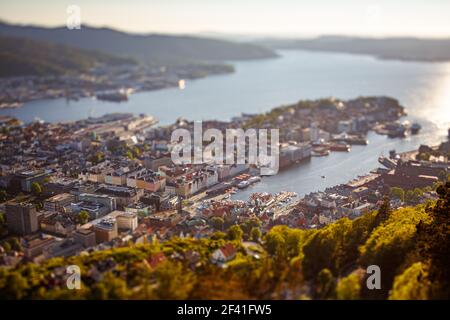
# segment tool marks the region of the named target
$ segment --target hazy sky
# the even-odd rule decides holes
[[[68,5],[78,5],[81,9],[81,23],[99,26],[108,26],[123,30],[139,32],[189,33],[204,32],[213,32],[282,35],[346,34],[378,36],[408,35],[428,37],[450,37],[450,0],[270,0],[131,0],[127,1],[111,0],[36,0],[32,1],[12,0],[0,0],[0,19],[10,22],[45,25],[50,26],[65,25],[67,17],[66,9]]]

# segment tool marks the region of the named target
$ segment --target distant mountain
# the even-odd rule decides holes
[[[22,37],[68,45],[83,49],[100,51],[119,56],[136,58],[144,62],[155,64],[180,64],[197,62],[254,59],[275,57],[276,55],[272,50],[256,45],[188,36],[174,36],[155,34],[132,34],[105,28],[96,28],[84,26],[79,30],[70,30],[64,27],[54,28],[47,28],[31,26],[23,26],[0,23],[0,35]]]
[[[131,59],[121,58],[98,52],[83,50],[63,45],[59,45],[51,43],[23,38],[7,37],[0,36],[0,77],[32,75],[59,75],[69,73],[76,73],[85,71],[99,64],[131,64],[136,62]]]
[[[409,38],[367,38],[353,37],[331,36],[324,36],[313,39],[268,39],[257,42],[259,44],[278,49],[298,49],[315,51],[338,52],[356,54],[366,54],[376,56],[377,58],[384,59],[436,62],[443,61],[450,61],[450,39],[431,39]]]

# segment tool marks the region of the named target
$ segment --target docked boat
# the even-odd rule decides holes
[[[240,181],[242,182],[238,183],[237,187],[240,189],[244,189],[248,187],[250,184],[251,183],[247,180],[243,180],[245,181]]]
[[[261,177],[257,176],[254,176],[249,179],[248,180],[249,183],[251,184],[261,181]]]
[[[418,133],[421,129],[421,125],[418,123],[413,123],[410,128],[411,132],[411,134],[418,134]]]
[[[330,153],[330,151],[331,150],[318,148],[316,149],[311,152],[311,156],[316,157],[328,156]]]
[[[336,143],[338,144],[331,144],[329,148],[330,148],[331,151],[348,152],[351,150],[351,146],[347,144],[342,144]]]
[[[128,94],[126,91],[118,90],[119,91],[107,92],[101,93],[96,95],[96,98],[99,100],[109,101],[118,102],[127,101],[128,99]]]

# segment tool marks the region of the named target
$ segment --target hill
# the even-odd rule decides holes
[[[231,227],[227,234],[219,232],[209,239],[180,238],[176,237],[162,243],[156,241],[146,244],[94,252],[76,257],[52,259],[40,265],[29,263],[10,269],[0,268],[0,298],[19,299],[53,298],[62,299],[77,298],[100,299],[291,299],[305,298],[326,299],[447,299],[450,291],[449,280],[449,266],[450,242],[448,230],[450,226],[450,181],[444,186],[438,187],[439,200],[425,204],[391,211],[387,201],[377,211],[366,214],[354,220],[345,218],[318,230],[291,229],[285,226],[275,226],[265,235],[262,244],[242,242],[241,237],[249,237],[248,231],[242,232],[238,226]],[[212,253],[227,243],[238,249],[235,258],[228,263],[226,268],[217,267],[209,261]],[[80,266],[83,281],[81,290],[67,290],[65,268],[68,264]],[[366,285],[367,276],[365,269],[371,265],[377,265],[381,270],[381,290],[369,290]]]
[[[46,42],[22,38],[6,37],[0,36],[0,77],[32,75],[42,76],[43,75],[57,75],[82,72],[100,64],[133,64],[136,62],[131,59],[121,58],[98,52],[78,49],[64,45],[59,45]]]
[[[280,49],[298,49],[314,51],[335,52],[372,55],[381,59],[431,62],[450,61],[450,39],[430,39],[408,38],[366,38],[354,37],[332,36],[325,36],[312,39],[266,39],[257,43],[270,47]]]
[[[271,58],[277,56],[272,50],[253,44],[238,43],[229,41],[187,36],[173,36],[157,34],[134,34],[122,32],[107,28],[97,28],[84,26],[79,30],[70,30],[64,27],[54,28],[47,28],[32,26],[23,26],[0,23],[0,35],[7,36],[23,37],[38,40],[68,45],[82,49],[99,51],[124,57],[133,57],[145,62],[155,64],[179,64],[209,61],[240,60],[249,59]]]

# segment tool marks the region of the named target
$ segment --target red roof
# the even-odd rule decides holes
[[[231,244],[229,243],[225,245],[220,249],[223,255],[227,258],[235,254],[236,252],[236,248]]]
[[[161,263],[166,260],[166,258],[163,252],[159,252],[149,257],[147,260],[149,264],[152,268],[154,268]]]

